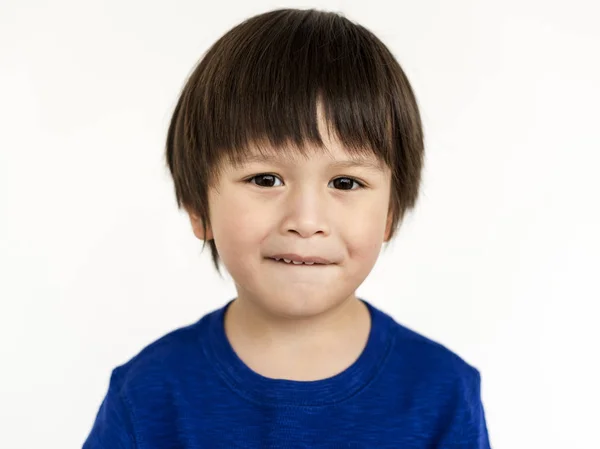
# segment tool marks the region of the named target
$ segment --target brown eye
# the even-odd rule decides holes
[[[332,181],[335,187],[341,190],[354,190],[361,188],[363,185],[357,181],[351,178],[347,177],[339,177],[341,178],[337,178]],[[358,187],[356,189],[352,188],[355,183]]]
[[[254,184],[260,187],[277,187],[276,182],[277,180],[281,181],[279,177],[275,175],[269,174],[260,174],[252,177],[247,180],[247,182]],[[355,190],[365,187],[362,183],[352,178],[348,177],[340,177],[331,181],[336,189],[343,190]]]
[[[248,180],[248,181],[261,187],[273,187],[276,179],[280,179],[277,176],[268,174],[261,174],[253,177]],[[256,180],[256,182],[252,182],[252,180]]]

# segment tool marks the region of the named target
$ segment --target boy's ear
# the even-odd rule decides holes
[[[203,225],[201,218],[197,214],[186,208],[186,212],[188,213],[190,221],[193,231],[194,235],[199,239],[208,241],[213,239],[212,230],[209,225],[205,236],[202,224]]]
[[[387,218],[383,242],[388,242],[390,239],[391,228],[392,222],[392,212],[390,211]]]

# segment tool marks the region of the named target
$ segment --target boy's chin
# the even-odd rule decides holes
[[[309,291],[301,289],[291,289],[287,291],[270,291],[259,298],[252,299],[256,306],[263,310],[263,312],[278,318],[299,320],[300,319],[310,319],[327,313],[343,304],[346,299],[333,299],[329,296],[325,295],[323,291]]]

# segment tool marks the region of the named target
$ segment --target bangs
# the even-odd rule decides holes
[[[391,55],[384,53],[383,47],[369,31],[337,15],[310,10],[298,11],[279,10],[246,20],[235,27],[211,47],[188,82],[189,94],[182,99],[179,121],[195,128],[187,130],[187,136],[193,136],[197,150],[203,153],[209,167],[217,168],[225,157],[236,166],[250,153],[263,155],[286,150],[306,156],[307,150],[326,149],[322,138],[323,132],[339,141],[350,155],[363,156],[374,153],[378,160],[389,166],[392,162],[394,144],[392,127],[394,114],[391,97],[394,92]]]

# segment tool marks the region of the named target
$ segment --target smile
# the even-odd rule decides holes
[[[293,265],[298,266],[302,265],[303,266],[322,266],[327,265],[329,264],[325,264],[316,262],[301,262],[293,261],[289,259],[281,258],[268,258],[268,259],[281,264]]]

